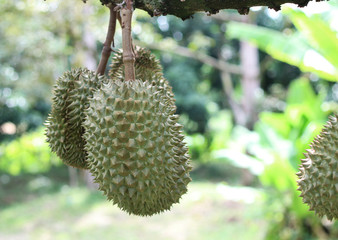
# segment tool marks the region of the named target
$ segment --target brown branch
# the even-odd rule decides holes
[[[245,111],[244,113],[242,105],[235,100],[234,95],[234,91],[230,73],[225,71],[221,71],[221,75],[222,87],[226,98],[233,113],[233,117],[234,117],[236,123],[240,125],[245,126],[246,120]]]
[[[142,9],[147,12],[152,16],[165,15],[173,15],[180,18],[185,19],[189,18],[193,15],[198,12],[206,12],[210,14],[215,14],[224,9],[235,9],[241,14],[248,14],[250,7],[263,6],[271,8],[277,11],[280,10],[280,6],[285,3],[292,3],[296,4],[300,7],[305,7],[311,0],[135,0],[135,4],[134,7],[137,8]],[[100,0],[102,4],[114,3],[118,4],[123,0]],[[318,2],[325,1],[327,0],[316,0]]]
[[[188,48],[180,46],[176,46],[172,48],[164,47],[162,47],[158,44],[151,44],[135,41],[137,45],[148,47],[148,48],[162,51],[167,52],[186,57],[197,60],[203,63],[213,67],[221,71],[226,71],[233,74],[242,74],[242,70],[240,66],[232,64],[230,64],[224,61],[220,60],[219,60],[201,52],[193,51]]]
[[[311,0],[135,0],[135,8],[143,9],[148,12],[151,16],[164,15],[173,15],[185,19],[190,18],[194,13],[203,11],[212,14],[216,13],[223,9],[236,9],[239,13],[243,14],[247,14],[249,12],[249,8],[255,6],[266,6],[276,10],[280,10],[280,6],[285,3],[292,3],[296,4],[300,7],[306,6]],[[109,2],[113,2],[118,3],[122,0],[99,0],[104,4]],[[316,0],[319,1],[326,1],[324,0]]]
[[[127,6],[121,10],[122,34],[123,59],[124,66],[125,70],[125,81],[131,81],[135,80],[135,69],[134,65],[135,61],[135,57],[132,45],[131,28],[132,15],[133,11],[132,4],[133,4],[131,0],[126,0],[126,4]]]
[[[114,40],[114,38],[116,27],[116,23],[117,13],[114,9],[115,6],[112,4],[108,4],[107,7],[109,8],[110,12],[110,16],[108,29],[106,39],[103,46],[104,46],[102,50],[101,57],[98,67],[96,72],[97,72],[98,75],[104,75],[105,71],[112,49],[111,50],[111,45]]]

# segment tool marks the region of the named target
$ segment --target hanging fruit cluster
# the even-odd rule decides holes
[[[122,209],[129,213],[143,216],[152,215],[170,209],[173,203],[177,203],[183,194],[187,192],[187,186],[190,181],[189,173],[191,169],[188,152],[178,119],[173,93],[168,82],[163,76],[160,62],[146,49],[132,46],[131,31],[132,1],[126,0],[121,4],[106,3],[110,10],[110,21],[100,63],[96,72],[81,68],[64,73],[57,81],[54,92],[52,109],[46,123],[47,127],[46,136],[52,150],[69,166],[89,170],[105,195]],[[338,176],[337,172],[338,146],[338,115],[334,114],[329,120],[322,132],[313,142],[300,167],[298,184],[304,202],[321,217],[325,215],[330,219],[338,218]],[[111,51],[111,45],[115,31],[116,19],[121,23],[124,49],[115,53],[108,76],[103,76]]]
[[[176,110],[173,92],[168,82],[163,76],[159,61],[148,51],[142,48],[133,48],[131,42],[131,2],[126,0],[127,6],[120,10],[123,35],[123,51],[117,51],[112,61],[111,68],[107,77],[102,74],[84,69],[78,69],[67,72],[57,80],[54,92],[52,109],[46,123],[47,128],[46,135],[51,148],[62,160],[66,164],[73,167],[84,169],[89,169],[100,189],[105,195],[122,209],[129,213],[139,215],[152,215],[170,209],[173,203],[177,203],[183,194],[187,192],[187,186],[190,181],[189,173],[191,169],[188,152],[182,133],[182,127],[178,122],[179,116],[175,114]],[[110,6],[111,16],[116,16],[116,9]],[[109,46],[109,56],[110,50],[111,37],[107,37]]]

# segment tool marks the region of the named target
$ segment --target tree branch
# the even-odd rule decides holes
[[[103,49],[102,48],[101,58],[96,72],[97,72],[98,75],[104,75],[108,60],[110,56],[111,52],[111,44],[114,40],[114,36],[115,34],[117,13],[114,9],[115,6],[112,4],[108,4],[107,7],[109,8],[110,12],[110,16],[108,29],[106,38]]]
[[[242,70],[240,66],[232,64],[226,62],[212,57],[208,55],[201,52],[193,51],[188,48],[180,46],[176,46],[171,48],[166,46],[167,47],[162,47],[158,44],[149,44],[142,42],[135,41],[136,44],[142,46],[152,49],[158,50],[171,53],[182,56],[197,60],[203,63],[213,67],[221,71],[225,71],[234,74],[242,74]]]
[[[169,14],[174,15],[183,19],[183,20],[191,17],[194,13],[202,11],[214,14],[223,9],[236,9],[239,13],[243,14],[247,14],[249,12],[249,8],[255,6],[266,6],[276,10],[280,10],[280,6],[285,3],[292,3],[296,4],[300,7],[304,7],[308,4],[310,0],[135,0],[134,7],[145,10],[152,16],[165,15]],[[102,4],[115,3],[120,3],[122,0],[100,0]],[[326,0],[316,0],[317,2]]]

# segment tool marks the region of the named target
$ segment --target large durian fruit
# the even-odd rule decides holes
[[[310,210],[314,210],[321,217],[325,215],[331,220],[338,217],[338,172],[337,174],[338,166],[338,113],[329,118],[329,120],[321,132],[310,145],[311,148],[304,154],[306,158],[302,160],[300,170],[297,174],[299,178],[298,182],[299,188],[297,189],[302,192],[300,196],[303,198],[303,202],[310,206]]]
[[[84,149],[85,141],[83,138],[84,129],[82,123],[85,117],[84,110],[89,106],[89,100],[93,95],[94,91],[99,88],[106,79],[104,76],[99,76],[94,72],[84,68],[80,68],[65,72],[57,81],[53,91],[52,108],[46,122],[46,136],[52,151],[56,153],[65,164],[74,167],[84,169],[88,169],[88,165],[86,161],[86,153]]]
[[[182,126],[178,124],[178,116],[174,114],[175,110],[174,102],[163,87],[159,87],[156,83],[142,80],[124,81],[118,78],[112,80],[95,93],[89,107],[86,112],[87,117],[84,123],[87,153],[90,170],[103,193],[122,209],[129,213],[143,216],[152,215],[170,209],[173,203],[177,203],[182,195],[187,192],[187,185],[191,180],[189,176],[190,167],[188,151],[181,132]]]

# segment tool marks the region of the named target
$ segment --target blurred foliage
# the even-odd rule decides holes
[[[55,154],[51,153],[48,143],[46,143],[44,133],[44,129],[41,128],[37,131],[25,134],[19,138],[8,143],[2,143],[0,146],[0,171],[6,172],[12,175],[16,175],[20,174],[24,172],[31,173],[37,173],[49,171],[53,165],[57,165],[61,163]]]
[[[5,170],[0,169],[0,209],[3,209],[12,205],[16,206],[15,205],[21,202],[30,201],[42,196],[58,192],[62,189],[62,187],[68,186],[69,182],[69,174],[68,167],[61,164],[57,164],[52,166],[48,171],[36,173],[37,172],[30,173],[22,171],[20,174],[15,176],[11,175]]]
[[[235,22],[233,22],[227,25],[227,36],[249,41],[253,43],[262,50],[266,52],[273,57],[279,60],[298,67],[305,72],[309,71],[318,74],[318,76],[331,81],[338,81],[338,41],[337,32],[329,26],[335,20],[333,12],[331,18],[326,21],[322,20],[322,17],[325,13],[308,16],[302,11],[284,7],[283,12],[292,22],[296,27],[298,31],[296,32],[290,29],[286,29],[282,32],[258,26]]]
[[[187,128],[188,132],[204,132],[205,128],[208,118],[208,114],[205,103],[208,101],[207,97],[197,92],[192,90],[196,89],[199,81],[198,77],[193,69],[187,68],[186,64],[181,64],[178,60],[178,64],[172,65],[167,68],[166,72],[166,76],[169,80],[175,94],[177,109],[177,114],[185,114],[189,117],[190,126]]]
[[[64,55],[67,50],[66,45],[66,38],[50,31],[51,24],[48,9],[41,3],[33,3],[29,1],[14,1],[0,0],[1,7],[0,12],[1,17],[0,32],[1,43],[0,50],[0,107],[1,111],[0,120],[0,125],[5,122],[12,122],[21,126],[20,132],[41,125],[49,109],[47,101],[48,100],[53,82],[53,76],[66,67],[64,63]],[[5,135],[2,135],[0,140],[4,139]],[[42,58],[44,59],[42,67]]]
[[[1,18],[0,25],[0,36],[1,42],[0,51],[0,128],[3,123],[9,122],[16,124],[16,134],[3,134],[0,130],[0,141],[9,140],[19,136],[26,131],[31,130],[42,125],[49,111],[52,86],[57,78],[64,71],[83,64],[83,53],[88,50],[81,45],[84,29],[84,21],[89,19],[92,24],[100,25],[105,17],[100,7],[95,5],[91,5],[92,13],[88,18],[85,13],[84,3],[78,1],[60,1],[54,0],[34,2],[27,0],[12,1],[8,0],[0,0],[0,14]]]

